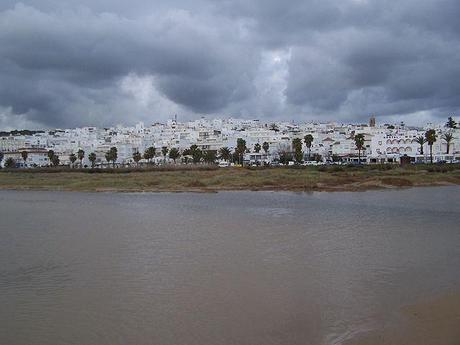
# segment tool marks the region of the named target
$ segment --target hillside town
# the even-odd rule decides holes
[[[0,167],[27,168],[54,166],[66,166],[83,168],[140,166],[148,164],[160,165],[166,164],[214,163],[224,167],[233,164],[243,165],[346,164],[398,164],[404,161],[411,163],[455,163],[460,161],[460,131],[455,120],[450,116],[446,123],[434,124],[429,123],[422,127],[407,126],[403,123],[397,124],[378,124],[374,116],[365,124],[309,123],[296,124],[287,122],[266,123],[258,120],[230,119],[199,119],[187,122],[178,122],[176,117],[164,123],[155,123],[149,126],[140,123],[132,127],[117,126],[108,128],[84,127],[80,128],[33,131],[24,130],[0,133]]]

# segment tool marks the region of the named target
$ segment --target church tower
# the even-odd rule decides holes
[[[376,124],[376,120],[374,116],[372,116],[369,121],[369,126],[371,127],[375,127]]]

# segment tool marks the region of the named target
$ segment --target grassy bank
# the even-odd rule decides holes
[[[320,191],[357,191],[371,189],[460,184],[460,166],[448,165],[439,166],[435,165],[399,167],[386,165],[388,166],[360,166],[356,167],[338,166],[329,166],[294,168],[259,168],[255,169],[241,168],[191,167],[170,167],[146,169],[130,169],[76,170],[61,168],[54,169],[18,170],[0,170],[0,189],[86,191],[94,192],[105,191],[135,192],[140,191],[156,192],[171,191],[176,192],[191,191],[250,190]]]

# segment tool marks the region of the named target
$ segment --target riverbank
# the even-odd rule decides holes
[[[212,167],[133,169],[82,170],[62,169],[24,170],[0,170],[0,189],[25,190],[49,190],[103,192],[109,191],[122,192],[212,192],[228,190],[303,191],[359,191],[375,189],[387,189],[420,186],[459,185],[460,181],[460,166],[428,166],[410,166],[405,168],[392,166],[368,166],[354,167],[338,166],[294,168],[260,168],[256,169],[238,168],[216,168]]]

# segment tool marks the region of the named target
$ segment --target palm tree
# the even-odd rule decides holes
[[[59,165],[60,161],[59,156],[55,154],[56,153],[52,150],[49,150],[47,154],[51,164],[54,166],[55,166]]]
[[[426,141],[428,144],[430,148],[430,160],[431,164],[433,163],[433,159],[432,148],[433,144],[436,142],[437,138],[437,137],[436,133],[434,129],[430,129],[426,131],[425,136]]]
[[[451,116],[447,118],[449,119],[448,120],[446,124],[446,127],[451,129],[455,129],[457,125],[456,121],[454,120],[452,116]]]
[[[115,164],[117,160],[118,156],[118,152],[116,147],[111,147],[110,149],[113,165],[114,168],[115,166]]]
[[[134,152],[132,157],[136,164],[137,167],[139,165],[139,161],[142,159],[142,155],[137,151],[135,152]]]
[[[237,146],[235,150],[239,157],[239,163],[242,164],[243,155],[246,151],[247,147],[246,146],[246,142],[244,139],[240,138],[238,138],[237,141]]]
[[[166,162],[166,156],[169,150],[168,147],[164,146],[163,146],[161,150],[164,157],[164,162]]]
[[[204,152],[204,154],[203,158],[206,163],[211,164],[215,163],[216,157],[216,151],[214,150],[208,150]]]
[[[93,152],[89,154],[88,158],[91,163],[91,167],[94,168],[95,166],[96,158],[97,158],[95,153]]]
[[[50,164],[52,164],[52,160],[55,154],[53,150],[49,150],[47,153],[47,154]]]
[[[237,140],[237,148],[238,152],[243,153],[245,152],[247,148],[245,139],[239,138]]]
[[[304,141],[306,146],[308,150],[308,156],[310,160],[310,155],[312,143],[314,139],[312,135],[311,134],[307,134],[306,136],[305,134]]]
[[[268,142],[264,142],[262,145],[262,147],[266,154],[268,153],[270,146]]]
[[[116,147],[111,147],[111,150],[110,148],[112,159],[113,165],[115,168],[115,164],[117,160],[118,156],[118,152]]]
[[[424,153],[423,147],[426,142],[426,140],[424,136],[420,136],[416,138],[415,141],[417,143],[420,145],[420,154],[423,155]]]
[[[112,161],[112,158],[110,150],[105,153],[105,158],[108,164]]]
[[[152,160],[155,156],[156,152],[156,148],[154,147],[150,147],[146,149],[144,153],[144,158],[151,162],[151,158]]]
[[[74,164],[77,159],[77,156],[73,153],[72,152],[69,156],[69,159],[71,163],[72,168]]]
[[[28,152],[26,151],[22,151],[21,154],[21,156],[24,162],[24,166],[26,166],[26,162],[28,157]]]
[[[231,157],[231,152],[229,148],[227,147],[222,147],[219,152],[219,157],[225,161],[229,161]]]
[[[364,146],[365,139],[363,134],[359,133],[361,134],[354,135],[356,136],[354,137],[356,149],[358,150],[358,161],[360,165],[361,163],[361,151],[363,150]]]
[[[453,139],[453,135],[450,133],[445,133],[442,138],[445,142],[446,141],[447,146],[446,153],[447,154],[449,154],[450,148],[450,143],[451,143]]]
[[[5,160],[5,168],[14,168],[16,167],[16,163],[14,159],[10,157]]]
[[[272,123],[270,126],[270,130],[272,130],[276,132],[280,131],[279,130],[278,126],[276,125],[278,124]]]
[[[171,150],[169,152],[169,158],[172,159],[173,159],[175,165],[177,158],[179,158],[180,154],[179,150],[176,148],[171,148]]]
[[[80,161],[80,165],[81,169],[83,167],[82,163],[83,157],[84,159],[85,154],[84,150],[80,149],[79,149],[77,153],[78,158]]]
[[[289,161],[293,160],[292,159],[292,153],[288,151],[284,150],[280,152],[279,153],[279,159],[280,163],[285,164],[283,165],[288,165]]]
[[[292,146],[294,150],[294,153],[295,159],[298,163],[302,161],[303,156],[302,147],[302,140],[299,138],[294,138],[292,141]]]
[[[254,152],[259,153],[261,149],[261,145],[258,143],[257,142],[254,146]]]
[[[195,164],[200,162],[203,156],[203,152],[199,149],[197,145],[193,144],[195,145],[191,145],[189,149],[186,150],[185,149],[183,154],[186,155],[191,155],[192,157],[193,163]]]
[[[54,155],[52,158],[52,163],[54,166],[58,166],[60,164],[60,160],[58,155]]]
[[[108,162],[112,161],[113,167],[114,169],[115,167],[115,163],[118,157],[118,152],[116,147],[112,147],[109,149],[110,150],[106,152],[105,157],[107,161]]]

